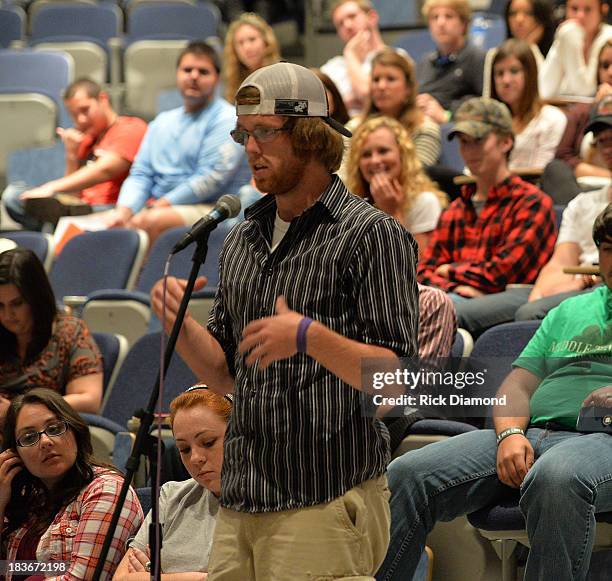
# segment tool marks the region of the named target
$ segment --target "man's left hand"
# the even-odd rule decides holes
[[[596,390],[591,393],[587,397],[583,402],[582,407],[594,406],[597,407],[612,407],[612,386],[606,386]]]
[[[250,366],[255,364],[259,359],[259,369],[265,369],[273,362],[288,358],[297,353],[297,330],[303,315],[289,309],[283,296],[279,296],[276,301],[276,315],[253,321],[246,326],[243,332],[243,338],[239,345],[240,353],[249,353],[245,360],[246,364]]]
[[[20,194],[20,199],[23,200],[35,198],[42,198],[51,197],[55,192],[52,182],[48,182],[48,183],[32,189],[25,191]]]

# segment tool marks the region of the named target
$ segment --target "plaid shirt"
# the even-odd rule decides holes
[[[418,281],[450,292],[459,285],[468,285],[486,293],[502,292],[509,283],[532,283],[552,254],[556,238],[556,226],[551,198],[532,185],[515,176],[511,176],[489,191],[486,202],[478,216],[470,199],[475,192],[475,185],[463,186],[460,196],[444,211],[418,266]],[[434,272],[443,264],[450,264],[448,279]]]
[[[47,581],[84,581],[92,579],[97,562],[96,558],[102,547],[105,535],[118,499],[122,482],[121,475],[96,467],[94,480],[83,489],[76,499],[67,505],[56,517],[40,539],[36,553],[37,560],[45,562],[56,561],[69,561],[69,567],[67,572],[59,576],[47,577]],[[126,542],[128,538],[135,535],[143,521],[143,512],[134,491],[130,489],[125,502],[100,580],[110,580],[126,550]],[[6,559],[10,561],[15,561],[19,545],[32,523],[31,521],[12,532],[8,541]],[[5,580],[10,581],[13,575],[8,574]]]

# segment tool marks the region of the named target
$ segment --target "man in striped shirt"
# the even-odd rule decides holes
[[[225,441],[221,504],[209,572],[211,581],[260,579],[371,578],[386,554],[389,533],[388,490],[384,474],[389,458],[388,434],[380,421],[362,413],[362,359],[417,356],[418,307],[414,240],[398,222],[348,192],[335,173],[341,162],[345,129],[329,118],[324,86],[314,74],[299,65],[280,63],[260,69],[247,78],[237,93],[238,124],[231,136],[244,145],[258,190],[269,193],[245,211],[246,219],[230,232],[220,257],[220,285],[206,330],[187,316],[177,349],[198,376],[220,393],[235,392],[235,402]],[[179,283],[169,281],[171,319],[181,290]]]

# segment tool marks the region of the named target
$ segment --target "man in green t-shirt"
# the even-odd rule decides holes
[[[532,339],[514,363],[513,368],[496,395],[507,395],[514,417],[494,416],[495,430],[480,430],[447,439],[406,454],[389,464],[388,475],[391,492],[391,540],[386,559],[376,576],[379,581],[411,579],[425,544],[426,537],[438,520],[446,521],[496,502],[510,488],[520,489],[520,506],[525,518],[531,548],[525,570],[525,580],[583,581],[586,577],[594,542],[596,513],[612,511],[612,436],[608,433],[581,433],[574,430],[581,407],[593,405],[612,408],[612,203],[595,220],[593,236],[599,255],[600,272],[604,285],[590,293],[568,299],[549,313]],[[612,156],[612,114],[608,120],[610,136],[609,151]]]

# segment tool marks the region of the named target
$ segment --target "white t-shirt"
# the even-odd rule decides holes
[[[565,130],[567,123],[567,117],[559,108],[549,105],[544,105],[536,117],[531,120],[521,133],[516,134],[514,146],[509,158],[509,167],[512,172],[517,168],[543,168],[554,159],[556,150]]]
[[[604,22],[593,42],[586,63],[582,52],[585,40],[585,30],[574,21],[567,21],[558,28],[555,34],[555,39],[543,63],[539,68],[538,78],[541,97],[545,99],[558,96],[580,96],[591,97],[595,95],[597,88],[597,75],[598,57],[602,47],[612,35],[612,26]]]
[[[181,482],[172,481],[164,484],[160,489],[159,516],[162,526],[162,537],[161,564],[163,573],[195,572],[207,572],[219,505],[217,498],[208,490],[192,479]],[[149,525],[151,521],[151,512],[149,512],[130,546],[145,552],[148,545]]]
[[[282,220],[277,211],[275,219],[271,248],[271,252],[274,252],[284,237],[288,230],[290,226],[291,222],[286,222]]]
[[[349,115],[353,116],[361,113],[364,104],[356,102],[354,97],[352,84],[349,75],[345,57],[341,54],[330,59],[320,67],[321,71],[331,78],[338,89],[348,109]],[[378,51],[372,51],[365,58],[361,66],[363,73],[369,76],[371,71],[371,62]]]
[[[606,207],[610,203],[609,186],[605,186],[599,190],[578,194],[574,199],[570,201],[563,213],[561,225],[556,244],[567,242],[578,243],[581,251],[580,260],[580,265],[593,264],[598,261],[598,251],[592,238],[592,230],[595,219]]]
[[[406,229],[413,234],[429,232],[435,229],[442,211],[440,201],[434,193],[426,191],[419,194],[413,202],[405,217],[406,225]]]

